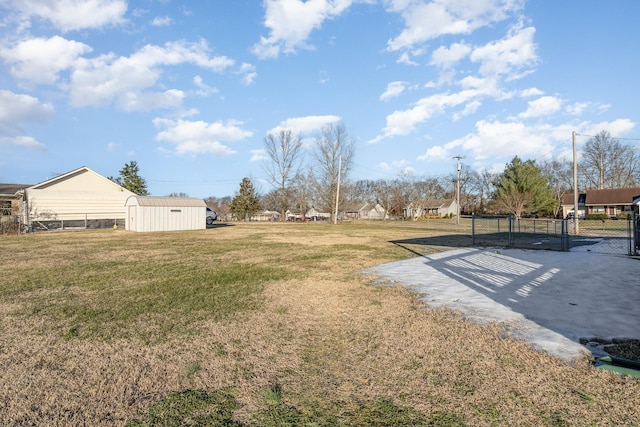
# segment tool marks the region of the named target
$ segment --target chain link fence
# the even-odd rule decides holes
[[[62,216],[58,216],[42,218],[30,218],[27,224],[20,215],[4,216],[0,218],[0,234],[22,234],[30,232],[39,232],[69,230],[92,229],[125,228],[125,218],[113,218],[113,213],[103,214],[91,213],[78,218],[78,216],[65,218]]]
[[[603,220],[579,220],[577,224],[571,219],[553,219],[517,218],[511,215],[505,216],[474,216],[472,218],[472,241],[475,246],[497,246],[530,249],[541,249],[563,251],[577,251],[632,255],[640,254],[640,220],[635,214],[633,218],[615,220],[611,219]]]

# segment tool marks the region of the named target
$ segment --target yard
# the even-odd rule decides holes
[[[585,360],[577,360],[571,365],[503,337],[500,325],[480,325],[465,321],[459,313],[426,307],[413,295],[402,289],[374,287],[359,271],[374,265],[470,244],[469,232],[457,233],[450,224],[435,222],[362,224],[248,223],[191,232],[143,233],[109,230],[2,236],[0,297],[0,418],[6,426],[44,425],[139,426],[191,425],[440,426],[578,426],[637,425],[640,405],[640,381],[597,370]],[[418,245],[394,244],[390,241],[423,242]]]

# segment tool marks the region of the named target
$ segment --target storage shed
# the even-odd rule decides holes
[[[131,231],[144,232],[188,230],[206,229],[206,205],[203,199],[193,198],[140,196],[133,195],[126,200],[125,207],[127,213],[125,229]]]

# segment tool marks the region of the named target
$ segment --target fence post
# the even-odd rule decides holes
[[[561,219],[561,250],[564,251],[569,251],[569,233],[568,226],[569,228],[568,221],[570,220],[565,219]]]
[[[639,225],[640,217],[635,211],[632,215],[627,217],[629,222],[630,220],[633,224],[628,224],[628,228],[631,234],[629,240],[629,255],[638,255],[638,249],[640,245],[640,241],[639,237],[640,231]]]
[[[506,246],[512,246],[512,235],[514,223],[514,218],[513,214],[509,214],[508,219],[508,224],[509,222],[508,229],[508,245]]]
[[[472,213],[472,246],[475,246],[475,213]]]

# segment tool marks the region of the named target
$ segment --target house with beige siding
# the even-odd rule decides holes
[[[49,228],[49,226],[61,227],[102,227],[117,224],[123,225],[126,217],[125,204],[126,200],[135,194],[85,166],[24,189],[22,214],[24,223],[30,226]]]

